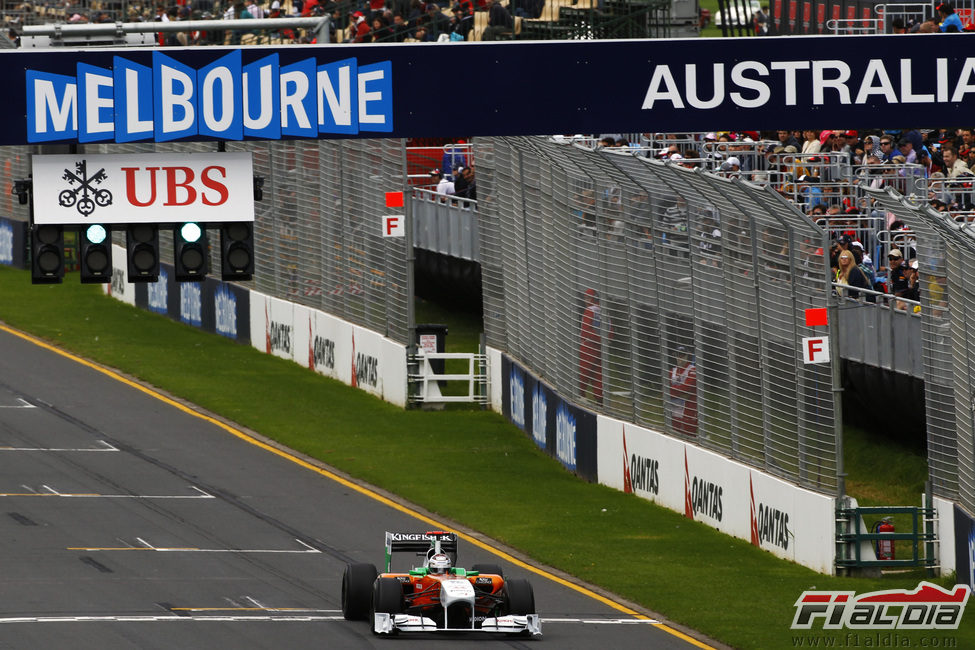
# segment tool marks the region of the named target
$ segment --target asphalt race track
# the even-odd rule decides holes
[[[142,389],[5,331],[0,333],[0,568],[0,648],[143,649],[269,649],[395,647],[447,647],[476,642],[478,647],[639,648],[708,647],[646,617],[639,618],[622,606],[575,589],[461,538],[459,563],[498,562],[509,576],[529,577],[533,585],[544,636],[536,640],[487,635],[375,638],[365,622],[345,622],[340,613],[341,575],[347,561],[382,563],[384,530],[423,532],[432,525],[284,453],[278,453]]]

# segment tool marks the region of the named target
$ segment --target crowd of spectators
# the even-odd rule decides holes
[[[503,6],[499,0],[456,0],[450,5],[430,1],[414,0],[371,0],[348,15],[346,28],[336,35],[336,41],[355,43],[438,42],[473,40],[475,10],[487,12],[487,23],[480,40],[496,40],[513,29],[514,19],[508,6]],[[333,24],[342,26],[342,12],[347,3],[327,3],[324,10],[331,11]]]
[[[539,0],[510,0],[509,5],[502,5],[500,0],[442,0],[442,4],[423,0],[274,0],[170,0],[171,4],[108,1],[77,4],[64,1],[51,5],[21,4],[6,12],[7,25],[15,31],[18,25],[48,22],[63,22],[68,24],[229,19],[330,16],[330,42],[372,43],[425,42],[472,40],[475,11],[483,11],[488,18],[480,40],[496,40],[513,29],[514,16],[536,17],[544,4]],[[217,42],[207,34],[185,35],[172,34],[160,36],[160,45],[202,45]],[[269,40],[289,42],[315,42],[315,35],[301,30],[283,29],[270,35]],[[239,33],[232,42],[240,43]]]
[[[975,130],[963,128],[853,130],[849,129],[821,129],[698,133],[694,134],[643,134],[631,136],[632,141],[618,134],[603,134],[590,140],[597,148],[621,148],[690,168],[701,168],[725,177],[737,177],[774,188],[830,233],[830,249],[821,252],[828,255],[839,294],[854,299],[885,302],[897,309],[917,311],[922,282],[919,278],[915,233],[893,214],[881,209],[864,189],[892,188],[961,224],[975,221]],[[939,295],[943,294],[944,274],[932,270],[929,281],[940,284]]]

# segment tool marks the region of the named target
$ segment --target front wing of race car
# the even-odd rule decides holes
[[[532,636],[541,636],[540,620],[538,614],[518,615],[511,615],[499,617],[485,618],[479,628],[448,628],[438,627],[433,619],[419,616],[402,614],[375,613],[373,624],[375,634],[392,634],[398,632],[471,632],[504,633],[512,634],[527,633]]]

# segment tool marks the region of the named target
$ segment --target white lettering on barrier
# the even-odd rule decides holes
[[[556,455],[559,461],[568,469],[574,471],[577,465],[576,446],[576,436],[577,430],[575,418],[564,402],[559,404],[556,410]]]
[[[13,264],[13,253],[14,249],[13,242],[13,228],[11,222],[4,220],[0,220],[0,263],[9,265]]]
[[[547,445],[547,401],[545,392],[540,382],[536,382],[532,397],[532,436],[537,445],[544,450]]]
[[[664,103],[675,109],[691,108],[705,110],[717,108],[728,98],[736,106],[743,108],[758,108],[771,104],[797,106],[799,90],[805,88],[814,105],[865,105],[879,99],[888,104],[902,104],[944,102],[961,103],[969,93],[975,93],[975,57],[968,57],[957,74],[950,74],[947,57],[935,59],[933,69],[919,69],[911,58],[899,58],[893,72],[900,83],[895,83],[885,61],[881,59],[869,59],[862,71],[854,71],[848,62],[835,59],[779,61],[766,62],[750,60],[738,62],[729,71],[723,62],[704,64],[688,63],[683,65],[683,76],[679,78],[675,72],[681,69],[679,65],[657,64],[653,68],[642,106],[643,110],[651,110]],[[698,85],[709,75],[712,95],[706,98],[698,97]],[[918,93],[917,87],[923,84],[934,86]]]
[[[526,425],[525,392],[525,384],[523,372],[512,363],[510,370],[509,384],[510,400],[510,416],[513,423],[520,428],[524,430]]]

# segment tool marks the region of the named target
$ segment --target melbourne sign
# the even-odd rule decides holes
[[[367,48],[333,45],[239,48],[96,49],[80,51],[6,50],[0,53],[0,80],[7,96],[0,113],[5,128],[0,134],[0,145],[53,142],[113,142],[319,138],[525,135],[605,132],[682,131],[745,128],[792,128],[798,124],[874,128],[879,114],[887,124],[927,124],[936,115],[938,123],[966,123],[975,104],[975,56],[968,56],[966,35],[945,35],[944,48],[904,48],[902,36],[794,36],[736,40],[731,52],[726,39],[678,39],[374,45]],[[476,80],[471,92],[446,95],[430,85],[431,76],[447,61]]]
[[[169,154],[163,153],[116,155],[77,154],[73,155],[36,155],[31,158],[34,187],[34,221],[40,224],[120,224],[127,223],[229,222],[254,221],[254,210],[252,161],[250,152],[217,153],[201,154]]]
[[[27,142],[55,141],[104,142],[165,141],[198,137],[235,140],[247,137],[270,139],[293,137],[317,137],[321,134],[352,135],[364,132],[380,133],[392,131],[390,62],[359,66],[355,57],[321,64],[314,56],[283,66],[277,54],[267,55],[245,65],[238,49],[198,68],[157,51],[152,52],[151,65],[143,65],[123,56],[112,56],[110,69],[78,61],[73,76],[29,68],[25,74]]]

